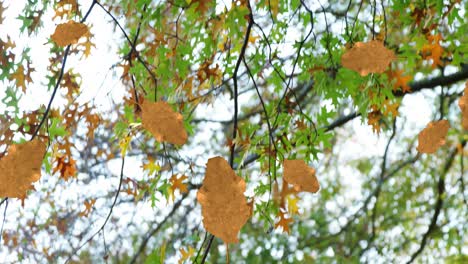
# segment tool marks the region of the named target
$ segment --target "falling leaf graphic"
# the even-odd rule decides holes
[[[154,137],[160,142],[169,142],[178,145],[182,145],[187,142],[188,136],[183,124],[183,118],[181,114],[174,111],[168,103],[163,101],[153,103],[146,101],[142,105],[142,125],[153,134]]]
[[[439,121],[430,122],[419,134],[418,137],[418,145],[417,150],[422,153],[434,153],[441,146],[445,144],[445,138],[447,134],[448,130],[450,126],[448,120],[441,120]]]
[[[341,60],[343,67],[356,71],[362,76],[366,76],[370,73],[383,73],[387,68],[392,61],[396,59],[394,52],[386,48],[381,41],[375,40],[365,43],[361,42],[357,42],[354,47],[349,50],[342,55]]]
[[[288,183],[293,184],[297,191],[305,191],[315,193],[319,190],[320,187],[317,179],[315,175],[315,169],[310,167],[302,160],[284,160],[283,164],[284,172],[284,178]]]
[[[34,140],[29,142],[10,146],[7,155],[0,159],[0,197],[20,198],[24,198],[29,190],[33,189],[32,183],[38,181],[41,176],[41,169],[42,161],[46,151],[46,147],[45,144],[38,140]]]
[[[244,195],[246,185],[244,180],[235,174],[226,160],[221,157],[215,157],[208,160],[206,172],[203,184],[197,194],[197,201],[201,204],[202,208],[203,223],[206,230],[217,237],[221,238],[226,243],[238,243],[238,232],[251,216],[251,206],[249,206]]]
[[[462,112],[462,125],[465,130],[468,130],[468,80],[465,85],[464,93],[463,96],[459,99],[458,104]]]
[[[51,35],[52,40],[59,46],[64,47],[68,45],[77,43],[80,38],[88,34],[89,34],[89,29],[85,24],[76,22],[71,20],[66,23],[59,24],[56,28],[54,34]]]

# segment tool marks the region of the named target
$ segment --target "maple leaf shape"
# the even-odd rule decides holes
[[[398,110],[399,104],[398,102],[390,103],[390,102],[388,99],[384,101],[383,105],[385,106],[384,115],[387,116],[390,114],[394,117],[398,116]]]
[[[403,70],[391,70],[387,71],[387,75],[388,75],[390,80],[396,80],[393,84],[393,91],[396,91],[401,88],[402,92],[405,93],[411,92],[411,88],[408,84],[413,78],[413,77],[409,75],[403,76]]]
[[[91,212],[92,208],[94,205],[96,201],[96,199],[91,199],[90,201],[86,200],[84,203],[85,206],[85,210],[79,213],[79,216],[82,217],[88,217],[89,213]]]
[[[142,104],[142,125],[160,142],[167,142],[178,145],[182,145],[187,142],[188,136],[183,124],[183,118],[181,114],[174,111],[170,105],[167,102],[161,101],[154,103],[146,101]]]
[[[170,189],[171,193],[171,197],[175,197],[175,191],[179,189],[180,193],[185,193],[188,191],[186,183],[183,183],[184,180],[188,179],[188,177],[184,175],[178,178],[177,175],[172,175],[170,179],[169,180],[171,184],[171,188]]]
[[[246,187],[246,183],[241,177],[237,176],[225,159],[221,157],[215,157],[208,160],[206,172],[202,187],[198,190],[197,199],[202,207],[203,224],[206,230],[217,237],[221,238],[226,243],[238,243],[237,235],[241,228],[247,221],[250,217],[252,208],[248,204],[244,195]]]
[[[381,129],[380,125],[380,121],[382,118],[382,114],[379,110],[375,110],[369,113],[368,114],[368,125],[371,125],[374,133],[375,133],[379,134]]]
[[[184,248],[182,248],[179,250],[182,256],[181,259],[179,259],[178,263],[181,264],[185,261],[190,259],[195,253],[195,249],[192,247],[188,247],[188,250],[187,250]]]
[[[293,185],[297,191],[305,191],[315,193],[319,190],[320,187],[317,179],[315,175],[315,169],[308,167],[306,163],[302,160],[284,160],[283,164],[284,172],[284,180]]]
[[[353,70],[357,72],[362,76],[366,76],[370,73],[383,73],[392,61],[396,59],[394,52],[388,49],[384,46],[382,41],[374,40],[366,43],[361,42],[357,42],[354,47],[344,53],[341,58],[341,62],[343,66],[349,69]]]
[[[32,141],[20,144],[10,146],[7,152],[8,154],[0,159],[0,197],[20,198],[23,199],[26,197],[27,191],[33,189],[32,183],[38,181],[41,176],[41,169],[42,161],[46,151],[46,147],[44,143],[36,139]]]
[[[279,215],[279,221],[275,224],[275,228],[281,227],[283,231],[284,232],[289,233],[290,231],[289,226],[291,222],[293,222],[292,218],[286,218],[285,212],[284,214],[281,209],[280,211],[279,209],[278,217]]]
[[[447,134],[448,130],[450,126],[448,120],[441,120],[439,121],[430,122],[419,134],[418,137],[418,145],[417,150],[421,153],[434,153],[441,146],[445,144],[445,138]]]
[[[424,58],[427,58],[432,59],[432,68],[436,68],[438,65],[443,66],[443,63],[440,58],[441,58],[443,52],[443,48],[440,44],[441,39],[442,40],[440,33],[436,35],[428,35],[427,38],[429,42],[429,44],[424,44],[421,50]],[[427,56],[428,53],[431,54]]]
[[[57,164],[53,170],[52,174],[55,174],[58,170],[60,173],[60,177],[64,179],[66,181],[71,178],[75,177],[75,176],[77,172],[76,165],[76,161],[70,156],[68,156],[68,161],[66,161],[66,156],[64,155],[62,156],[57,156],[56,159]]]
[[[21,87],[23,92],[27,91],[26,90],[25,77],[26,79],[26,77],[24,73],[24,69],[23,65],[19,65],[17,69],[14,73],[10,75],[9,79],[11,80],[15,80],[16,81],[16,85],[17,87]]]
[[[468,80],[465,85],[464,93],[462,97],[459,99],[458,104],[462,112],[462,127],[466,130],[468,130]]]
[[[59,46],[65,47],[66,46],[77,43],[79,39],[89,33],[89,29],[85,24],[76,22],[71,20],[66,23],[59,24],[56,28],[54,33],[51,36],[52,40]]]

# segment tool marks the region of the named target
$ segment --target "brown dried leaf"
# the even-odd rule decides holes
[[[206,230],[217,237],[221,238],[226,243],[238,243],[237,235],[239,231],[251,216],[251,211],[252,207],[248,205],[244,194],[246,186],[245,182],[241,177],[237,176],[231,168],[226,160],[221,157],[215,157],[208,160],[205,178],[202,186],[197,194],[197,199],[202,207],[203,223]]]
[[[463,96],[459,99],[458,104],[462,112],[462,125],[465,130],[468,130],[468,80],[465,85],[464,93]]]
[[[51,35],[52,40],[59,46],[65,47],[66,46],[77,43],[80,38],[88,34],[89,34],[89,29],[85,24],[76,22],[71,20],[66,23],[59,24],[56,28],[54,34]]]
[[[341,62],[343,66],[347,68],[358,72],[361,76],[365,76],[370,73],[383,73],[387,68],[392,61],[396,59],[396,57],[393,51],[386,48],[381,41],[375,40],[365,43],[361,42],[357,42],[354,47],[344,53],[341,58]]]
[[[188,136],[183,124],[183,118],[181,114],[174,111],[168,103],[163,101],[153,103],[146,101],[142,105],[142,124],[144,128],[151,132],[158,142],[167,142],[178,145],[182,145],[187,142]]]
[[[21,198],[21,199],[25,198],[28,191],[33,189],[32,183],[38,181],[41,176],[41,169],[42,161],[46,151],[46,147],[45,144],[38,140],[34,140],[29,142],[10,146],[7,155],[0,159],[0,197]]]
[[[284,180],[293,185],[297,191],[305,191],[315,193],[319,190],[320,186],[317,179],[315,175],[315,169],[310,167],[302,160],[284,160],[283,164],[284,174]]]
[[[419,134],[418,137],[418,145],[417,150],[421,153],[428,153],[428,154],[436,152],[439,147],[445,144],[445,138],[447,134],[448,130],[450,126],[448,120],[441,120],[439,121],[430,122]]]

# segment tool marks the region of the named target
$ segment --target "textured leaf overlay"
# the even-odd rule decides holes
[[[197,194],[197,200],[202,206],[203,223],[206,230],[212,234],[220,238],[226,243],[238,243],[237,235],[242,226],[247,222],[251,215],[251,207],[247,203],[244,193],[246,186],[245,181],[234,173],[226,160],[221,157],[215,157],[208,160],[205,178],[203,182],[203,185]]]
[[[448,130],[450,126],[448,120],[442,120],[438,121],[431,122],[419,133],[418,140],[419,144],[418,145],[417,150],[422,153],[428,153],[428,154],[436,152],[439,147],[445,144],[445,138],[447,134]]]
[[[57,26],[53,35],[51,35],[52,40],[58,45],[63,47],[68,45],[77,43],[80,38],[88,34],[89,34],[89,28],[84,24],[73,21],[69,21],[66,23],[60,24]]]
[[[381,41],[375,40],[365,43],[361,42],[357,42],[354,47],[349,50],[342,55],[341,60],[343,66],[347,68],[351,69],[357,72],[362,76],[366,76],[370,73],[383,73],[387,68],[392,61],[396,59],[394,52],[386,48]]]
[[[284,172],[284,178],[288,183],[293,184],[297,191],[305,191],[315,193],[319,190],[320,186],[317,179],[315,175],[315,169],[308,167],[306,163],[302,160],[286,160],[283,162]]]
[[[178,145],[182,145],[187,142],[188,136],[183,124],[183,118],[181,114],[174,111],[168,103],[163,101],[153,103],[145,101],[142,106],[142,125],[153,134],[154,137],[160,142],[169,142]]]
[[[45,144],[38,140],[10,146],[8,150],[8,155],[0,159],[0,197],[20,198],[24,198],[29,190],[33,189],[32,183],[38,181],[41,176],[41,168],[42,162],[46,149]]]

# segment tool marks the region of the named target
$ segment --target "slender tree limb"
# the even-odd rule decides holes
[[[129,263],[132,264],[136,263],[136,262],[140,256],[144,251],[149,241],[153,236],[159,232],[164,225],[175,213],[180,207],[184,199],[188,197],[189,192],[182,194],[181,200],[180,198],[174,205],[169,213],[157,226],[147,233],[146,237],[143,240],[138,249],[134,255]]]
[[[455,157],[457,153],[457,148],[455,147],[451,152],[447,161],[439,177],[437,185],[437,200],[434,208],[434,212],[431,221],[427,230],[424,234],[422,238],[418,249],[412,254],[410,260],[406,263],[408,264],[412,263],[423,251],[427,244],[429,240],[431,235],[435,230],[437,226],[437,221],[443,206],[445,190],[445,177],[454,162]],[[466,141],[464,141],[460,144],[464,147],[466,145]]]
[[[71,48],[71,44],[66,47],[64,54],[60,71],[50,99],[45,111],[39,124],[34,132],[31,137],[31,142],[37,136],[40,130],[48,116],[49,112],[50,112],[53,101],[63,78],[64,73],[67,59]],[[84,17],[80,20],[80,24],[81,23],[85,22],[87,18],[90,14],[92,10],[97,2],[96,0],[93,0],[87,12]]]

